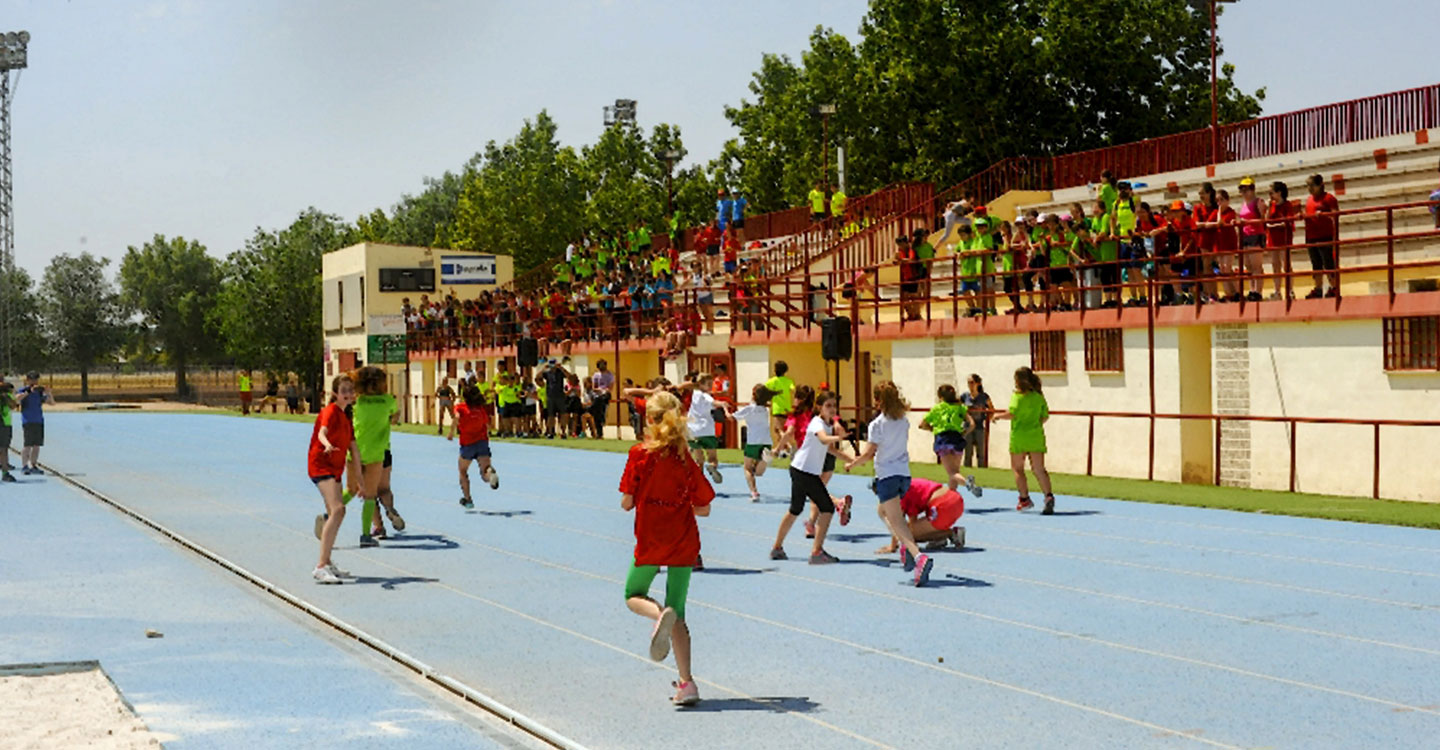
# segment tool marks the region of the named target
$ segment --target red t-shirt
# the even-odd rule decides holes
[[[738,253],[740,249],[739,243],[733,239],[725,242],[723,259],[727,262],[736,262],[738,257]]]
[[[1237,212],[1232,208],[1228,208],[1218,213],[1218,219],[1222,222],[1222,226],[1218,229],[1215,242],[1215,251],[1233,251],[1239,249],[1238,218]]]
[[[1267,245],[1272,248],[1281,248],[1293,244],[1293,237],[1294,227],[1292,222],[1284,222],[1276,226],[1267,226]],[[1288,201],[1275,201],[1270,204],[1267,217],[1271,220],[1285,219],[1294,215],[1294,206]]]
[[[910,488],[901,498],[901,504],[902,512],[907,516],[919,516],[923,514],[928,506],[930,497],[944,485],[931,480],[920,478],[912,478]]]
[[[686,454],[668,450],[650,451],[642,443],[631,447],[619,490],[634,497],[636,545],[634,555],[636,565],[692,566],[700,552],[700,541],[694,508],[709,505],[715,494],[698,465]]]
[[[458,434],[462,445],[470,445],[483,440],[488,440],[489,415],[485,407],[472,408],[467,404],[461,403],[455,406],[455,416]]]
[[[1197,243],[1200,250],[1206,252],[1213,251],[1216,246],[1216,240],[1217,230],[1213,228],[1206,228],[1202,227],[1195,230]],[[1207,207],[1202,203],[1197,203],[1193,209],[1193,221],[1197,224],[1216,221],[1219,213],[1218,206],[1212,209]]]
[[[956,491],[946,491],[938,497],[932,498],[936,491],[944,489],[944,485],[930,480],[913,478],[909,489],[901,498],[902,511],[905,515],[922,517],[929,521],[934,528],[941,530],[951,528],[963,513],[964,505],[962,497]]]
[[[1318,199],[1312,195],[1307,198],[1305,206],[1305,230],[1307,242],[1314,242],[1318,240],[1326,241],[1335,239],[1335,216],[1318,216],[1319,213],[1339,211],[1338,202],[1334,196],[1328,193],[1323,193]]]
[[[309,448],[307,465],[309,475],[313,477],[328,476],[342,477],[346,463],[347,452],[353,442],[353,430],[351,421],[337,404],[332,403],[323,408],[315,421]],[[327,454],[319,439],[319,432],[322,427],[328,428],[326,439],[335,448]]]

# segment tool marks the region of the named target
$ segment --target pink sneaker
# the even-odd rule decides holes
[[[672,686],[678,690],[671,700],[674,705],[683,706],[690,706],[699,702],[700,698],[698,692],[698,688],[693,678],[690,682],[672,682]]]
[[[678,614],[672,609],[666,606],[656,621],[650,640],[649,655],[652,660],[658,662],[662,661],[668,656],[671,643],[671,634]]]

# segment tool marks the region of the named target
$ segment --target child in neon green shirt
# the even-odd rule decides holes
[[[1034,506],[1028,495],[1028,485],[1025,473],[1025,463],[1027,458],[1045,496],[1043,515],[1053,515],[1055,501],[1048,472],[1044,460],[1047,449],[1044,426],[1049,416],[1048,404],[1043,394],[1040,378],[1028,367],[1019,367],[1015,373],[1015,389],[1008,409],[994,414],[994,420],[1012,420],[1009,443],[1011,463],[1020,497],[1016,507],[1019,512]]]
[[[390,446],[390,428],[398,416],[398,405],[394,395],[388,392],[388,375],[381,367],[365,366],[356,373],[356,391],[360,394],[353,407],[353,420],[356,446],[360,455],[365,488],[377,488],[362,506],[362,524],[361,547],[377,546],[377,539],[387,538],[383,522],[375,513],[375,499],[379,500],[396,531],[404,531],[405,521],[395,509],[390,484],[392,461]]]

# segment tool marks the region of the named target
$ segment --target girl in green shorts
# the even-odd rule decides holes
[[[743,448],[745,477],[750,490],[752,502],[758,502],[760,497],[755,479],[764,474],[770,457],[771,439],[769,424],[771,413],[770,403],[775,394],[763,384],[757,384],[752,391],[752,402],[736,410],[733,415],[736,419],[744,422],[746,426],[745,441]]]
[[[1019,496],[1017,512],[1034,507],[1029,497],[1025,465],[1027,457],[1045,498],[1042,515],[1053,515],[1055,500],[1044,459],[1047,450],[1044,426],[1049,417],[1048,405],[1043,395],[1041,381],[1029,367],[1019,367],[1015,373],[1015,389],[1008,409],[994,415],[995,420],[1010,419],[1012,423],[1009,441],[1012,468],[1014,472]]]
[[[654,661],[662,661],[673,646],[679,678],[672,702],[678,705],[692,705],[700,700],[690,667],[691,641],[685,618],[685,607],[692,567],[700,552],[700,538],[695,516],[708,516],[715,493],[687,449],[687,428],[677,397],[663,390],[647,397],[645,439],[631,448],[620,484],[622,509],[635,511],[636,548],[625,586],[626,603],[631,611],[655,621],[649,641],[649,655]],[[649,597],[650,585],[662,566],[667,568],[665,602],[663,606]]]

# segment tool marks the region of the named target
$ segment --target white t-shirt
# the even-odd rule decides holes
[[[687,425],[692,439],[697,439],[703,437],[712,437],[716,436],[714,419],[711,412],[714,406],[714,399],[706,392],[697,389],[692,392],[690,408],[687,417]]]
[[[828,448],[817,438],[816,433],[829,434],[829,427],[819,415],[813,417],[806,427],[802,442],[792,459],[791,466],[801,471],[818,476],[823,472],[824,459],[828,452]]]
[[[736,410],[733,415],[744,422],[746,429],[745,444],[750,445],[771,445],[770,422],[771,415],[769,406],[761,406],[754,404],[749,404]]]
[[[895,476],[910,476],[908,452],[908,436],[909,424],[907,418],[891,419],[882,413],[870,422],[867,440],[877,446],[875,457],[875,476],[879,479]]]

